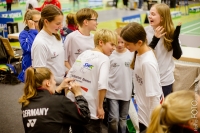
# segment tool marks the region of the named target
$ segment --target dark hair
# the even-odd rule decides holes
[[[63,15],[62,11],[56,6],[51,4],[49,4],[45,6],[42,10],[41,14],[41,18],[39,22],[39,27],[40,31],[42,29],[44,25],[44,21],[45,19],[49,21],[50,22],[54,20],[56,16],[61,15]],[[54,34],[56,33],[52,34],[58,39],[56,40],[61,40],[61,38],[59,34]]]
[[[140,40],[145,43],[146,41],[147,43],[146,34],[146,33],[142,25],[136,22],[131,22],[133,23],[128,23],[122,30],[120,34],[120,35],[123,39],[124,40],[128,42],[134,43],[134,44],[138,42]],[[137,53],[137,51],[135,51],[134,59],[133,60],[130,66],[133,70],[134,68],[136,55]]]
[[[24,92],[23,96],[19,99],[19,103],[22,103],[23,106],[25,106],[29,104],[29,99],[30,99],[36,95],[37,94],[37,90],[36,89],[42,86],[43,81],[46,79],[50,79],[52,75],[52,73],[49,68],[42,67],[38,68],[28,67],[30,68],[26,69],[25,76],[25,81]]]

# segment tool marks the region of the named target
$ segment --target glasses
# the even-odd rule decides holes
[[[33,22],[38,23],[40,21],[36,21],[32,20]]]
[[[97,19],[86,19],[88,20],[92,20],[97,21]]]

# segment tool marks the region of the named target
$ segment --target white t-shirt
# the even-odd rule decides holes
[[[152,50],[150,50],[141,55],[137,55],[136,58],[134,72],[135,75],[134,80],[135,98],[138,105],[138,116],[139,122],[143,123],[144,125],[148,127],[150,120],[151,113],[150,109],[152,105],[151,105],[150,101],[150,97],[161,97],[163,93],[162,90],[160,82],[159,68],[158,67],[157,61],[154,54]],[[159,103],[161,101],[158,101],[158,105]]]
[[[61,39],[59,42],[54,35],[50,35],[43,30],[41,30],[37,35],[35,39],[34,40],[31,51],[32,65],[34,67],[47,67],[51,70],[54,75],[56,81],[59,85],[61,83],[65,74],[64,55],[64,50],[63,45]]]
[[[107,91],[106,96],[107,98],[119,100],[128,101],[131,99],[132,89],[132,75],[133,71],[130,67],[130,65],[133,59],[133,55],[134,53],[127,50],[123,53],[119,53],[115,50],[110,56],[109,58],[110,60],[110,65],[109,80],[109,84],[108,82],[109,87]]]
[[[38,1],[36,0],[27,0],[26,3],[26,10],[28,10],[28,9],[29,4],[31,4],[33,8],[39,7],[38,6]]]
[[[161,81],[161,85],[164,86],[170,85],[171,84],[175,81],[174,79],[174,75],[173,73],[175,66],[173,59],[172,53],[173,55],[173,50],[172,50],[168,52],[166,48],[164,46],[164,39],[162,36],[159,41],[156,47],[155,48],[155,52],[159,67]],[[147,39],[149,44],[151,42],[154,35],[154,31],[152,27],[151,26],[147,26],[146,28],[145,26],[145,30],[147,34]]]
[[[98,103],[99,103],[98,98],[98,90],[107,89],[108,87],[108,77],[110,64],[109,59],[107,56],[100,52],[91,50],[86,50],[86,51],[79,55],[72,67],[69,71],[67,77],[71,77],[76,79],[77,83],[78,81],[82,87],[87,88],[87,92],[82,89],[82,94],[86,99],[88,101],[89,107],[91,114],[91,119],[98,119],[97,115]],[[68,92],[67,95],[67,97],[74,101],[74,95],[71,93],[73,92]]]
[[[68,61],[71,66],[72,66],[76,59],[80,54],[86,50],[89,50],[94,48],[95,47],[94,44],[94,38],[93,34],[90,34],[90,36],[86,36],[81,34],[78,30],[75,31],[69,34],[66,38],[64,43],[65,55],[65,61]]]

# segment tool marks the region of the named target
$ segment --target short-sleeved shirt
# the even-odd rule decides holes
[[[64,77],[65,73],[64,56],[64,50],[63,45],[61,39],[59,42],[54,35],[50,35],[46,32],[43,30],[41,30],[36,37],[33,43],[31,51],[32,65],[34,67],[47,67],[51,70],[54,75],[56,81],[59,85],[61,83]]]
[[[71,66],[72,66],[76,59],[80,54],[86,50],[89,50],[94,48],[94,37],[92,33],[90,36],[87,36],[83,35],[77,30],[69,34],[66,38],[64,43],[65,55],[65,61],[68,61]]]
[[[67,77],[71,77],[76,79],[75,80],[85,89],[82,89],[82,94],[86,99],[88,101],[89,107],[91,114],[91,119],[98,119],[97,117],[98,99],[98,91],[103,89],[107,89],[108,87],[108,76],[109,72],[110,64],[108,56],[107,56],[102,53],[98,51],[88,50],[86,50],[86,51],[79,55],[72,67],[68,73]],[[74,101],[74,95],[71,93],[73,92],[68,92],[67,95],[67,97]]]
[[[150,97],[155,97],[153,96],[160,97],[163,95],[161,84],[160,81],[160,76],[158,64],[154,54],[152,50],[150,50],[141,55],[137,55],[136,58],[134,70],[135,77],[134,78],[134,82],[135,96],[136,102],[138,105],[138,114],[139,122],[143,123],[144,125],[148,127],[150,120],[151,113],[150,110]]]

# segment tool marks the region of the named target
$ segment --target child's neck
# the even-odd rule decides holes
[[[103,53],[104,53],[102,49],[97,46],[92,50],[97,51]]]
[[[151,50],[151,48],[145,44],[143,44],[137,51],[139,56],[140,55],[141,55],[150,50]]]
[[[79,31],[81,34],[86,36],[90,36],[90,30],[82,28],[83,27],[79,27]]]
[[[127,49],[125,48],[123,50],[119,50],[117,49],[115,50],[119,53],[123,53],[126,52]]]

